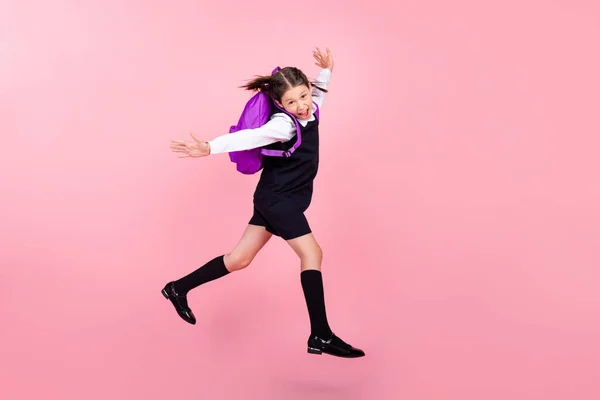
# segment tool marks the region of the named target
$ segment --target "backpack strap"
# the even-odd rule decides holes
[[[262,149],[261,152],[264,155],[269,156],[290,157],[293,152],[300,146],[301,142],[301,130],[298,121],[291,114],[276,105],[275,106],[279,109],[288,115],[295,122],[297,134],[297,139],[293,146],[289,150],[285,151],[280,150]]]
[[[300,146],[301,142],[301,129],[298,122],[296,118],[294,118],[291,114],[286,111],[275,105],[277,108],[289,116],[295,122],[297,133],[297,139],[293,146],[287,151],[278,150],[262,149],[261,154],[268,156],[290,157],[293,152]],[[319,108],[315,101],[313,103],[315,107],[314,115],[319,119]]]

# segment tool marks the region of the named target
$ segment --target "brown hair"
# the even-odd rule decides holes
[[[302,85],[309,86],[309,81],[305,74],[297,68],[293,67],[284,67],[277,72],[276,74],[267,76],[258,76],[245,85],[240,87],[249,90],[260,90],[269,94],[273,100],[280,102],[283,95],[289,89]],[[327,90],[318,86],[313,81],[312,87],[327,93]]]

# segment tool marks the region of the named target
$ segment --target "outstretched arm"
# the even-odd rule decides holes
[[[226,153],[257,148],[262,147],[277,142],[284,142],[290,140],[296,133],[296,127],[294,122],[286,115],[282,115],[276,114],[264,125],[258,128],[242,130],[217,137],[210,141],[211,154]]]
[[[182,140],[172,140],[170,147],[174,152],[180,153],[179,158],[196,157],[204,157],[213,154],[225,153],[256,148],[280,141],[282,142],[290,140],[296,133],[296,127],[292,120],[286,115],[276,115],[264,125],[258,128],[241,130],[236,132],[222,135],[215,138],[209,141],[202,140],[193,133],[190,133],[194,141],[192,142],[186,142]]]

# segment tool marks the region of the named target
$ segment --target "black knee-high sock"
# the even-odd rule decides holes
[[[211,260],[201,267],[191,273],[176,281],[175,282],[175,289],[178,294],[185,295],[192,289],[203,284],[222,277],[229,273],[225,266],[223,254]]]
[[[321,271],[316,270],[306,270],[301,273],[301,282],[305,297],[311,324],[311,334],[316,335],[322,338],[327,338],[332,333],[327,320],[324,298],[324,291]]]

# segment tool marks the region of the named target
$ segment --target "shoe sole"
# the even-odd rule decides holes
[[[317,355],[321,355],[324,353],[321,349],[311,348],[313,347],[308,347],[307,349],[307,353]],[[327,354],[331,356],[342,358],[358,358],[363,357],[366,355],[346,356],[333,354],[325,352],[325,354]]]

